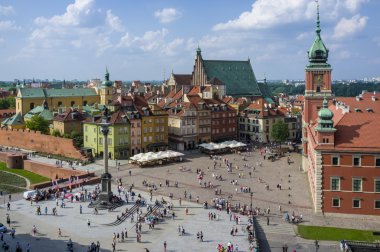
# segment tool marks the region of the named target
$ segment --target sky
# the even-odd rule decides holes
[[[142,0],[137,1],[127,0],[0,0],[0,80],[29,79],[47,79],[86,80],[96,78],[103,79],[106,66],[109,70],[111,80],[163,80],[173,72],[179,74],[191,74],[194,65],[195,51],[198,45],[201,49],[203,60],[250,60],[257,79],[303,79],[305,66],[307,65],[307,53],[315,37],[316,15],[317,3],[313,0]],[[329,63],[333,66],[333,79],[357,79],[380,76],[380,0],[319,0],[322,35],[323,41],[330,51]]]

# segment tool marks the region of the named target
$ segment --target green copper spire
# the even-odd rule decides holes
[[[201,55],[201,50],[199,46],[199,44],[198,42],[198,46],[196,50],[197,56],[200,55]]]
[[[320,24],[320,19],[319,4],[317,0],[317,13],[316,30],[315,28],[316,33],[316,37],[308,53],[309,62],[313,64],[314,63],[326,63],[328,59],[328,53],[329,51],[324,44],[320,35],[321,31]]]
[[[333,127],[334,123],[332,119],[334,115],[332,111],[328,109],[328,102],[326,98],[326,96],[323,101],[323,107],[320,111],[319,109],[318,115],[319,119],[318,120],[318,125],[316,129],[317,131],[321,131],[325,132],[329,131],[331,131],[329,132],[337,130]]]
[[[105,87],[111,87],[113,84],[111,80],[110,82],[110,75],[108,71],[108,69],[106,66],[106,72],[104,76],[105,76],[105,78],[103,82],[102,81],[102,86]]]

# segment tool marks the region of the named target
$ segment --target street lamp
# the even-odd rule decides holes
[[[251,202],[250,203],[250,208],[252,214],[253,209],[252,202],[253,192],[251,192],[250,195]]]
[[[318,240],[315,240],[314,245],[315,243],[316,252],[318,252],[319,247],[319,243]]]

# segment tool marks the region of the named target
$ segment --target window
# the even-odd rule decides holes
[[[353,199],[353,208],[360,208],[361,206],[361,200],[359,199]]]
[[[380,200],[375,200],[374,203],[374,208],[376,209],[380,209]]]
[[[374,182],[374,192],[379,193],[380,193],[380,179],[378,178],[379,179],[375,179]]]
[[[110,138],[108,138],[108,145],[110,145],[111,147],[112,143],[112,139]]]
[[[85,141],[88,142],[88,136],[85,136]]]
[[[360,159],[362,159],[358,156],[354,156],[353,159],[353,166],[360,166]]]
[[[332,177],[331,180],[331,190],[334,191],[340,191],[340,178],[338,177]]]
[[[376,167],[380,167],[380,159],[378,156],[375,160],[375,165]]]
[[[362,190],[362,179],[360,178],[354,178],[353,181],[353,192],[361,192]]]
[[[339,165],[339,157],[337,156],[333,156],[332,159],[332,165],[336,165],[335,166]]]
[[[332,207],[340,207],[340,198],[332,198]]]
[[[75,101],[71,101],[71,107],[75,105]]]
[[[149,136],[149,142],[152,142],[152,136]]]
[[[86,133],[88,130],[88,126],[86,124],[85,129]]]
[[[99,145],[102,145],[103,143],[103,138],[101,136],[99,139]]]
[[[147,138],[148,137],[144,136],[144,142],[147,142]]]
[[[149,127],[149,132],[152,133],[152,127]]]

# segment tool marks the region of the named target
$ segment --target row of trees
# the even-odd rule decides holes
[[[366,83],[338,83],[332,85],[332,91],[335,96],[340,97],[354,97],[360,94],[362,90],[366,90],[370,92],[377,91],[375,92],[380,92],[380,83]],[[285,93],[291,95],[304,94],[305,89],[305,85],[298,85],[298,86],[282,84],[269,84],[273,95],[277,95],[281,93]]]
[[[49,127],[50,123],[40,115],[34,115],[30,120],[26,121],[26,127],[31,130],[39,131],[44,134],[48,134],[50,133],[50,129]],[[52,131],[51,135],[58,137],[70,138],[73,139],[73,144],[78,148],[83,147],[83,135],[75,131],[73,131],[69,134],[67,133],[63,135],[61,135],[60,131],[56,129]]]

